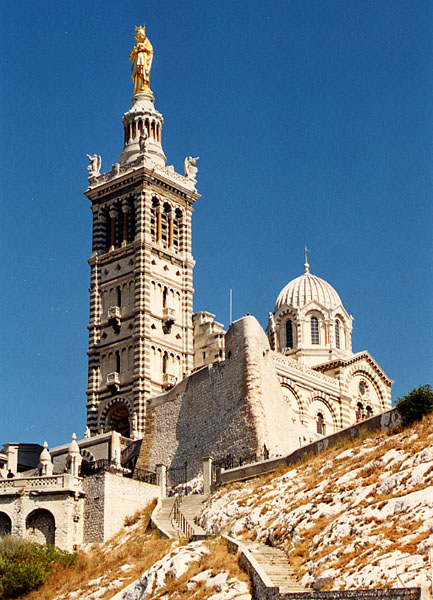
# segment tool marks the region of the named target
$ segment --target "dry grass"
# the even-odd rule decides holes
[[[87,552],[79,552],[76,564],[70,568],[57,568],[40,589],[23,597],[23,600],[50,600],[79,589],[85,590],[83,597],[93,591],[108,584],[118,578],[122,578],[122,588],[136,579],[167,552],[172,544],[170,540],[161,538],[156,532],[148,532],[147,528],[151,512],[153,508],[153,503],[139,514],[136,523],[140,523],[131,531],[127,540],[122,540],[128,533],[128,527],[109,541],[103,544],[94,544],[91,550]],[[114,594],[113,588],[101,596],[99,600],[106,600]],[[87,583],[102,576],[101,582],[89,587]],[[132,566],[125,574],[119,568],[127,563]]]
[[[207,598],[215,593],[215,588],[205,587],[205,582],[199,582],[192,590],[188,590],[187,585],[194,576],[204,571],[209,570],[215,575],[224,572],[228,573],[229,579],[234,577],[241,581],[244,581],[249,586],[250,582],[248,577],[239,565],[237,556],[229,552],[227,545],[222,539],[216,539],[206,542],[210,549],[210,553],[203,556],[200,561],[193,563],[184,575],[178,578],[170,578],[166,579],[165,586],[152,595],[152,600],[158,600],[166,595],[174,595],[176,600],[184,598],[186,599],[201,600]]]

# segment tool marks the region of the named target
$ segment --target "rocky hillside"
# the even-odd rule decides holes
[[[428,581],[428,552],[433,543],[433,415],[395,434],[382,434],[329,450],[287,471],[223,488],[210,498],[200,517],[200,525],[211,533],[227,532],[234,537],[254,540],[280,548],[288,554],[302,584],[320,589],[417,586]]]
[[[22,598],[25,600],[140,600],[149,599],[180,600],[184,599],[207,600],[251,600],[249,580],[245,573],[241,571],[233,554],[229,554],[226,544],[218,539],[201,542],[174,541],[161,538],[158,533],[147,529],[150,509],[127,521],[124,531],[105,544],[91,545],[79,554],[77,564],[70,569],[58,568],[42,587]]]
[[[290,469],[222,488],[209,498],[200,516],[200,523],[210,534],[224,532],[239,539],[248,539],[278,547],[287,553],[302,585],[325,589],[418,586],[428,581],[428,551],[433,543],[433,415],[395,434],[384,434],[347,444],[327,451]],[[251,600],[248,578],[239,568],[235,557],[219,538],[189,544],[164,539],[146,529],[151,507],[145,513],[127,522],[123,532],[104,545],[90,547],[80,553],[77,565],[69,570],[59,569],[40,590],[27,596],[27,600],[172,600],[182,599]]]

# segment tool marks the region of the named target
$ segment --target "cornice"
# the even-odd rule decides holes
[[[367,351],[362,351],[347,359],[340,359],[314,366],[312,369],[322,373],[328,370],[340,367],[344,368],[362,360],[366,360],[373,369],[387,385],[391,386],[394,382],[385,373],[378,364]]]

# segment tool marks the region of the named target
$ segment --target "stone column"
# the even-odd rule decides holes
[[[161,229],[162,231],[161,222],[161,209],[159,206],[156,211],[156,241],[159,242],[161,241]]]
[[[12,473],[16,476],[18,468],[18,444],[10,443],[5,445],[7,456],[7,469],[12,471]]]
[[[162,464],[157,464],[156,467],[156,474],[157,484],[160,488],[161,494],[161,499],[165,498],[166,496],[167,484],[167,469],[166,465]]]
[[[122,246],[125,246],[128,242],[128,218],[129,206],[127,203],[122,204],[123,220],[123,237]]]
[[[212,472],[213,458],[210,456],[203,458],[203,481],[204,495],[209,496],[212,490]]]
[[[121,434],[117,432],[113,431],[112,433],[111,448],[111,453],[110,460],[118,466],[122,465],[121,464]]]
[[[116,224],[117,210],[113,208],[109,211],[109,215],[111,220],[110,245],[110,250],[114,249],[115,248],[116,236]]]
[[[169,231],[168,242],[169,240],[169,247],[172,247],[173,245],[173,216],[171,212],[168,217]]]

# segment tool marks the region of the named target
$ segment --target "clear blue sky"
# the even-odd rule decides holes
[[[129,108],[132,92],[129,57],[136,25],[145,24],[155,52],[151,78],[157,108],[164,114],[163,145],[169,163],[182,173],[184,155],[200,156],[198,188],[202,196],[195,206],[193,232],[195,310],[208,310],[227,326],[229,318],[229,288],[234,288],[234,318],[250,312],[264,325],[282,286],[302,272],[304,244],[310,248],[311,272],[331,282],[354,318],[353,351],[368,350],[395,382],[393,398],[432,380],[432,167],[433,31],[432,4],[426,0],[316,0],[127,1],[97,0],[90,2],[20,0],[1,4],[1,174],[1,362],[0,441],[48,442],[51,447],[68,440],[73,430],[81,437],[85,427],[85,401],[91,211],[83,192],[87,186],[86,153],[102,155],[103,170],[109,170],[122,151],[122,115]]]

